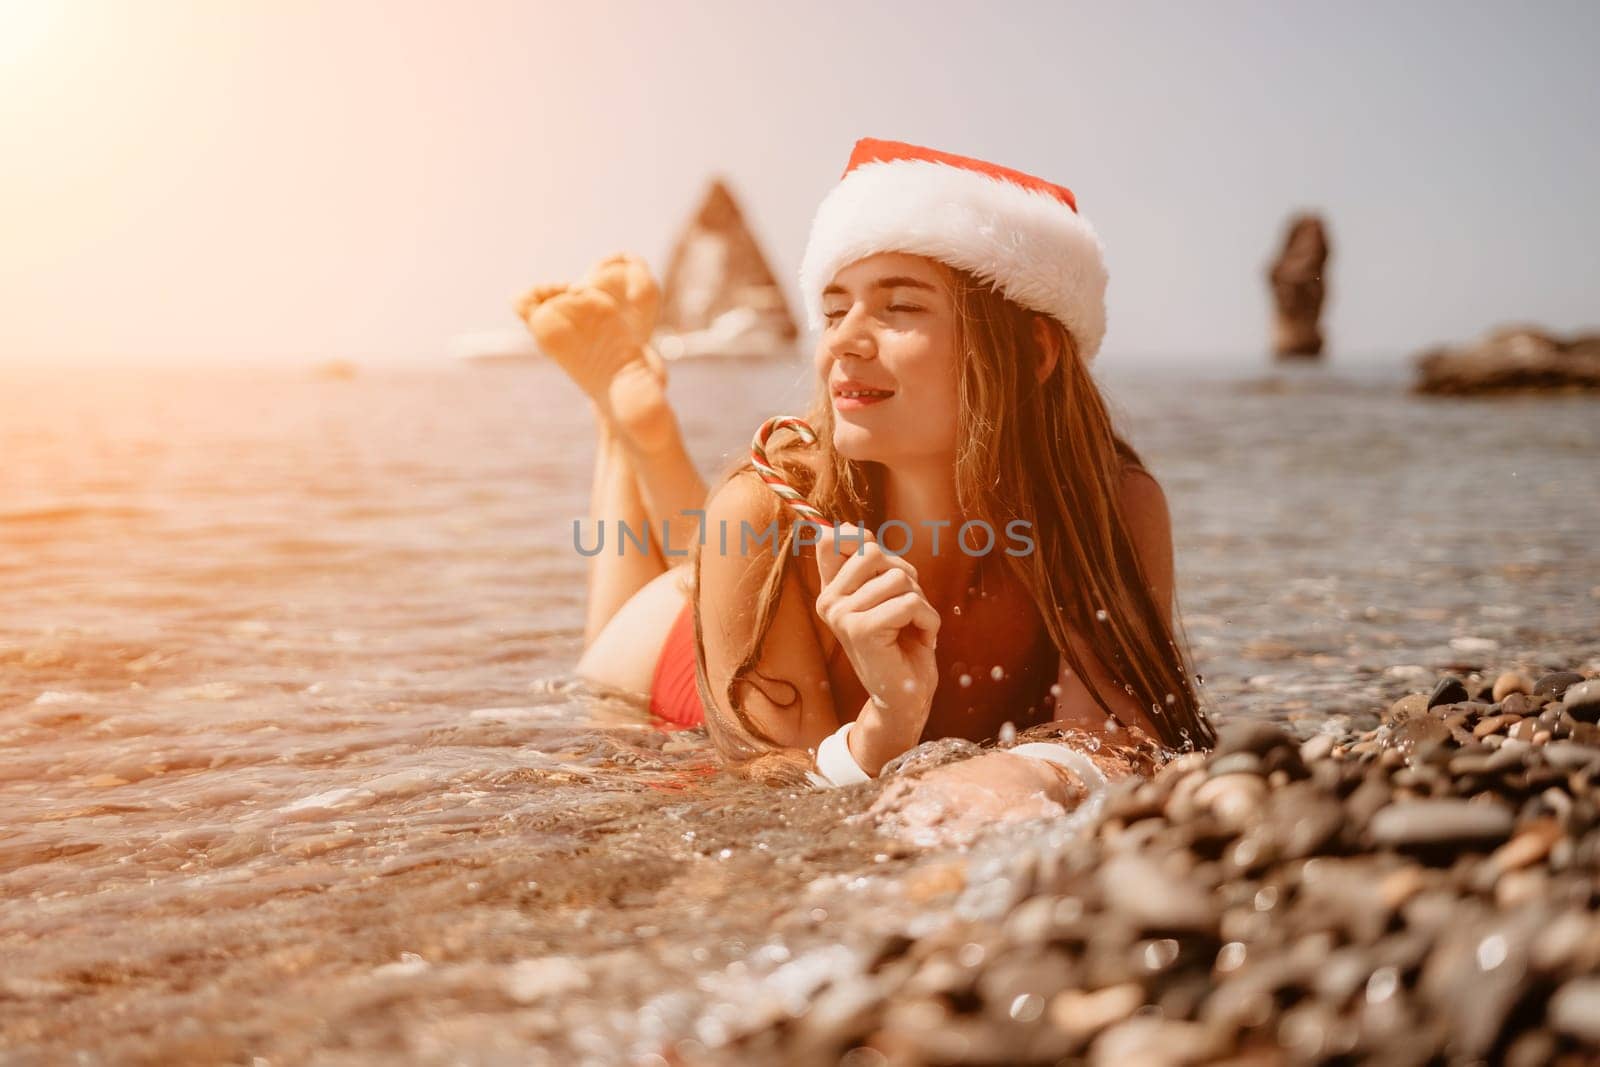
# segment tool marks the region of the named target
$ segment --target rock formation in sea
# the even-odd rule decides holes
[[[1291,219],[1284,243],[1268,274],[1275,306],[1274,351],[1278,358],[1317,358],[1322,354],[1323,338],[1319,321],[1325,298],[1325,272],[1330,250],[1325,228],[1321,218],[1313,214],[1300,214]]]
[[[1424,352],[1415,359],[1418,376],[1413,390],[1420,393],[1463,395],[1535,391],[1600,391],[1600,333],[1579,334],[1565,340],[1532,326],[1512,325],[1493,330],[1477,341],[1457,348],[1439,347]]]
[[[675,245],[664,276],[660,323],[654,340],[658,350],[668,359],[702,356],[787,358],[793,355],[799,331],[784,294],[725,181],[713,179],[701,203]]]

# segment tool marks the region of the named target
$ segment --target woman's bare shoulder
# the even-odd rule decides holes
[[[776,556],[781,546],[776,538],[759,539],[779,509],[773,494],[753,471],[736,472],[713,492],[706,506],[708,535],[701,549],[701,613],[717,621],[706,623],[708,671],[714,686],[725,686],[733,667],[748,646],[757,616],[757,604],[774,566],[785,569],[771,621],[762,643],[757,666],[762,675],[787,681],[799,691],[801,714],[767,702],[759,691],[748,693],[748,710],[767,735],[791,747],[814,746],[838,725],[828,687],[824,653],[815,623],[814,599],[803,581],[804,557]],[[725,522],[727,526],[726,546],[719,532]],[[741,523],[753,528],[747,537]]]
[[[759,576],[763,582],[770,576],[771,565],[766,561],[773,560],[785,570],[782,587],[785,600],[791,593],[808,594],[814,600],[813,582],[806,579],[814,570],[814,549],[804,544],[780,555],[781,543],[778,520],[784,505],[753,469],[744,468],[737,471],[713,491],[706,505],[706,534],[702,549],[702,569],[722,572],[725,576],[737,573],[748,580]],[[747,585],[743,592],[754,592]]]
[[[771,491],[766,487],[755,470],[749,467],[742,467],[729,474],[725,480],[711,491],[706,504],[707,520],[724,519],[735,522],[739,521],[754,522],[773,511]]]

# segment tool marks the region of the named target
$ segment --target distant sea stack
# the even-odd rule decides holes
[[[1456,348],[1440,347],[1423,352],[1414,360],[1419,375],[1412,388],[1419,394],[1470,395],[1529,392],[1581,392],[1600,391],[1600,333],[1586,333],[1563,339],[1529,325],[1508,325],[1492,331],[1474,343]]]
[[[1268,273],[1275,305],[1274,352],[1278,358],[1319,358],[1324,347],[1319,321],[1325,298],[1325,271],[1330,252],[1325,226],[1318,215],[1303,213],[1291,218],[1283,248]]]
[[[313,372],[315,377],[321,380],[350,380],[356,377],[358,370],[356,363],[346,360],[337,359],[324,362],[316,366]]]
[[[664,358],[723,357],[786,358],[794,356],[799,330],[781,288],[746,223],[743,214],[726,183],[715,178],[672,251],[664,278],[660,323],[654,342]]]

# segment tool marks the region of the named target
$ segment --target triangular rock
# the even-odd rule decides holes
[[[751,232],[733,195],[723,180],[714,178],[702,202],[673,249],[664,278],[657,348],[667,358],[698,356],[750,356],[781,357],[793,355],[799,331],[782,290]]]

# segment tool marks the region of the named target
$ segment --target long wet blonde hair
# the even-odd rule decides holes
[[[1175,601],[1170,621],[1142,573],[1120,494],[1125,473],[1145,470],[1141,458],[1116,431],[1109,411],[1069,331],[1054,318],[1042,316],[1061,356],[1045,381],[1037,384],[1035,369],[1044,358],[1032,325],[1038,317],[970,274],[943,264],[957,316],[959,423],[955,469],[958,500],[963,519],[982,519],[998,530],[1014,518],[1030,522],[1035,551],[1023,556],[1000,555],[1032,597],[1053,643],[1108,717],[1117,718],[1069,646],[1068,632],[1079,635],[1119,684],[1149,706],[1160,744],[1171,749],[1210,748],[1216,738],[1191,681],[1191,665]],[[697,683],[712,740],[727,763],[755,776],[791,780],[803,769],[799,755],[784,751],[746,715],[740,693],[752,685],[780,707],[796,706],[800,693],[790,682],[764,675],[756,667],[775,612],[799,524],[772,493],[758,528],[778,522],[778,547],[757,598],[753,631],[721,699],[714,699],[706,672],[699,586],[701,548],[695,548],[693,605]],[[885,521],[883,464],[848,460],[833,449],[834,412],[825,384],[820,383],[806,417],[819,438],[812,446],[776,436],[767,457],[824,515],[876,529]],[[720,483],[753,469],[747,458],[728,469]],[[793,695],[779,701],[767,686],[786,685]]]

